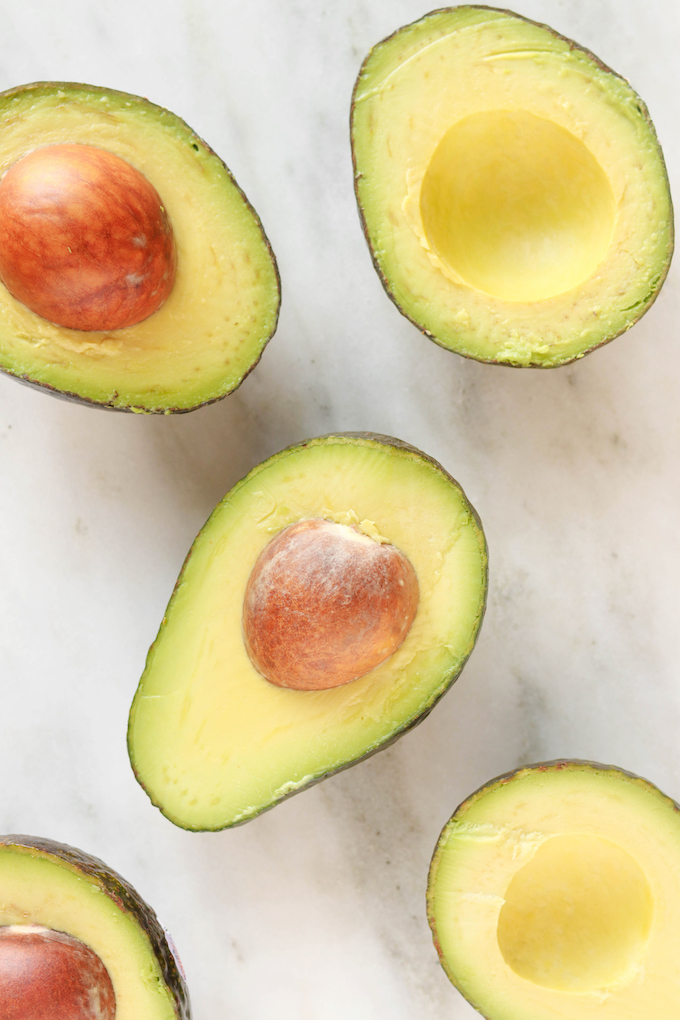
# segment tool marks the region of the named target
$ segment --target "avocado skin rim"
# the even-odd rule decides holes
[[[488,550],[480,518],[458,482],[442,466],[437,460],[412,445],[394,437],[368,431],[347,431],[328,434],[291,445],[266,460],[270,461],[285,456],[309,445],[331,440],[357,439],[416,454],[421,459],[427,462],[462,494],[464,502],[482,540],[483,583],[477,624],[470,644],[461,662],[415,717],[407,721],[387,739],[380,742],[361,756],[330,770],[317,774],[302,786],[287,793],[248,816],[238,821],[210,828],[195,829],[183,824],[164,809],[162,804],[157,802],[146,788],[137,771],[132,754],[132,719],[139,688],[131,706],[128,724],[128,752],[132,769],[136,779],[155,807],[174,824],[187,831],[220,831],[241,826],[293,796],[306,790],[328,778],[364,761],[390,746],[403,735],[413,729],[427,717],[439,701],[455,683],[467,662],[476,644],[486,610],[488,587]],[[206,525],[203,526],[190,548],[168,602],[169,606],[181,583],[195,545],[199,540]],[[259,464],[232,488],[231,492],[245,482],[252,474],[260,469],[266,461]],[[165,615],[158,633],[147,654],[147,665],[165,623]]]
[[[187,985],[168,944],[166,935],[154,911],[125,879],[99,859],[71,846],[50,839],[19,834],[0,835],[0,846],[24,848],[38,852],[33,855],[55,859],[70,870],[94,880],[103,893],[109,897],[122,912],[132,916],[135,922],[146,934],[161,971],[164,982],[170,992],[177,1020],[191,1020],[191,1010]]]
[[[562,758],[520,766],[496,777],[481,786],[461,802],[442,830],[431,859],[428,877],[426,900],[427,919],[431,930],[434,945],[441,965],[448,978],[460,993],[477,1011],[481,1013],[479,1006],[469,998],[465,991],[461,988],[455,975],[447,965],[437,934],[434,912],[433,899],[434,880],[449,832],[456,822],[477,799],[491,791],[494,787],[504,785],[512,781],[523,772],[538,772],[561,771],[572,768],[576,770],[587,769],[598,772],[611,772],[633,780],[658,796],[676,813],[680,812],[680,805],[661,791],[656,785],[634,773],[616,766],[585,759]],[[482,1013],[484,1020],[494,1019]]]

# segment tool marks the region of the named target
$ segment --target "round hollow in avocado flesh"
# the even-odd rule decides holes
[[[402,313],[441,346],[477,360],[523,367],[554,367],[577,359],[631,327],[653,303],[667,274],[673,247],[672,205],[663,157],[646,107],[627,82],[584,49],[550,29],[507,11],[477,5],[436,10],[373,47],[360,70],[352,101],[352,137],[356,193],[367,242],[384,287]]]
[[[493,780],[464,801],[443,829],[431,865],[427,896],[428,916],[442,967],[459,990],[488,1020],[596,1020],[626,1020],[630,1017],[652,1015],[659,1020],[672,1020],[680,1012],[680,967],[675,950],[680,913],[680,808],[648,781],[617,768],[579,760],[562,760],[527,766]]]
[[[189,998],[181,967],[153,910],[125,880],[101,861],[77,849],[51,840],[20,835],[0,836],[0,997],[12,1020],[29,1020],[44,1015],[82,1020],[191,1020]],[[34,998],[39,1007],[35,1012],[25,1012]],[[67,1005],[82,1011],[63,1013]],[[56,1013],[49,1010],[56,1001]]]
[[[32,310],[0,283],[0,368],[20,381],[90,405],[141,413],[186,412],[232,393],[257,362],[276,327],[281,293],[275,259],[257,216],[221,159],[178,116],[140,97],[94,86],[69,83],[35,83],[0,94],[0,176],[29,156],[34,159],[47,150],[91,148],[125,161],[163,201],[158,214],[171,230],[174,252],[167,248],[168,233],[161,237],[162,256],[156,268],[163,300],[136,323],[98,323],[67,320],[71,325],[58,325]],[[142,252],[148,239],[144,231],[134,235]],[[134,289],[138,275],[133,252],[130,277]],[[101,193],[89,206],[96,210]]]
[[[133,771],[155,805],[174,823],[193,830],[219,829],[245,822],[287,797],[383,748],[423,718],[456,679],[473,648],[483,616],[487,584],[487,551],[479,519],[458,484],[437,462],[399,440],[367,433],[344,433],[317,438],[282,451],[252,470],[219,504],[191,547],[153,647],[130,712],[128,742]],[[311,518],[351,528],[358,540],[392,546],[410,562],[420,593],[414,620],[392,654],[358,678],[331,689],[294,690],[265,680],[249,657],[242,626],[246,588],[259,556],[286,528]]]

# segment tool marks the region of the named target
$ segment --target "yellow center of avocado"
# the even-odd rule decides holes
[[[594,991],[631,976],[630,972],[639,964],[650,930],[653,912],[653,898],[646,876],[633,857],[613,842],[593,835],[571,834],[552,837],[541,845],[531,860],[515,874],[509,885],[499,917],[497,933],[499,947],[505,961],[519,977],[543,987],[572,992]]]
[[[616,218],[616,205],[612,188],[601,166],[583,142],[559,124],[522,110],[491,110],[470,115],[457,122],[443,135],[430,161],[422,183],[420,207],[427,243],[442,265],[457,280],[490,295],[509,301],[540,301],[568,291],[587,279],[605,258],[612,239]]]

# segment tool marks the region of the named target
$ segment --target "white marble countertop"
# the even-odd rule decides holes
[[[348,140],[348,99],[361,61],[372,44],[428,9],[416,0],[190,0],[38,2],[35,6],[4,3],[0,89],[44,78],[83,81],[141,94],[181,115],[225,159],[260,215],[278,258],[284,295],[280,327],[258,368],[231,398],[190,415],[164,418],[104,413],[58,401],[0,377],[0,775],[0,832],[21,831],[72,843],[104,859],[133,883],[172,932],[187,972],[196,1020],[385,1020],[462,1020],[476,1016],[440,971],[425,919],[424,894],[429,859],[441,827],[463,797],[495,775],[524,763],[561,756],[592,758],[638,772],[680,799],[680,470],[680,297],[676,264],[655,307],[628,334],[573,366],[546,372],[508,370],[466,361],[431,344],[388,301],[373,270],[356,215]],[[489,610],[477,648],[457,685],[423,725],[382,754],[302,794],[238,830],[198,835],[176,829],[152,808],[129,769],[124,735],[130,701],[187,547],[216,502],[253,464],[292,442],[336,429],[392,433],[435,456],[462,484],[484,520],[491,556]],[[677,84],[680,8],[671,0],[518,0],[515,9],[574,38],[631,80],[650,107],[678,195],[680,94]]]

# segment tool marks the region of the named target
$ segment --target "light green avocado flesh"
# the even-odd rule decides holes
[[[144,914],[136,917],[108,894],[99,877],[44,851],[30,846],[0,845],[0,925],[36,925],[68,933],[91,948],[102,961],[111,979],[116,999],[116,1020],[175,1020],[189,1016],[176,1001],[167,985],[154,949],[153,937],[144,925],[153,917],[154,935],[160,932],[155,916],[144,904]],[[100,862],[73,851],[90,865],[102,866]],[[116,876],[111,873],[115,885]]]
[[[488,1020],[675,1020],[680,1014],[680,965],[677,948],[680,931],[680,812],[677,805],[647,781],[614,768],[581,761],[558,761],[526,767],[490,783],[461,805],[443,831],[432,861],[428,891],[428,914],[442,965],[458,989]]]
[[[672,208],[663,157],[646,108],[629,84],[586,51],[546,27],[503,10],[464,6],[436,11],[395,33],[372,50],[361,69],[353,97],[352,132],[357,197],[369,246],[385,288],[402,312],[440,345],[478,360],[521,366],[553,367],[576,359],[630,327],[650,307],[666,275],[673,247]]]
[[[154,803],[175,823],[189,829],[217,829],[246,821],[288,795],[379,749],[425,715],[458,675],[474,644],[483,613],[486,591],[486,551],[480,524],[458,485],[439,465],[412,448],[389,439],[346,434],[316,439],[278,454],[255,469],[224,498],[198,536],[185,563],[157,639],[151,649],[130,716],[129,747],[134,771]],[[244,646],[241,618],[245,588],[256,559],[272,537],[289,524],[305,518],[321,518],[351,525],[372,537],[391,542],[408,557],[417,574],[421,597],[416,618],[404,642],[385,663],[344,686],[322,691],[296,691],[273,686],[253,668]]]
[[[236,388],[256,362],[276,326],[279,303],[278,276],[273,256],[258,218],[224,164],[178,116],[139,97],[92,86],[61,83],[39,83],[0,94],[0,175],[32,149],[65,143],[93,145],[117,154],[138,169],[156,187],[170,219],[177,248],[177,276],[170,296],[158,311],[137,325],[105,333],[72,330],[49,323],[14,299],[0,282],[0,367],[18,378],[91,403],[124,410],[155,412],[186,411],[224,396]]]

